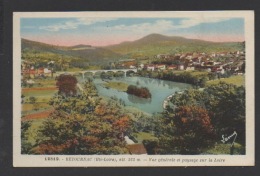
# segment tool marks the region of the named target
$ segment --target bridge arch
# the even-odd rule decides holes
[[[118,70],[120,71],[117,71],[113,74],[117,77],[126,77],[126,72],[124,71]]]
[[[125,71],[125,76],[129,76],[131,74],[137,73],[135,72],[137,71],[129,70],[127,71]]]
[[[110,70],[92,70],[80,71],[81,74],[84,80],[85,76],[85,74],[88,73],[92,73],[94,77],[97,73],[101,73],[100,74],[103,72],[106,73],[110,73],[112,75],[113,73],[113,75],[117,73],[121,73],[124,72],[124,76],[125,76],[129,73],[136,73],[137,71],[137,69],[114,69]]]

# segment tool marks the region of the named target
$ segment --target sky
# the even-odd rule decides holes
[[[21,18],[20,29],[22,38],[60,46],[71,46],[81,44],[96,46],[103,46],[115,44],[118,44],[125,41],[133,41],[141,38],[147,35],[154,33],[170,36],[180,36],[188,38],[219,42],[231,42],[244,41],[244,18],[212,18],[214,17],[206,18],[162,18],[107,18],[103,17],[95,18],[87,17],[89,18]]]

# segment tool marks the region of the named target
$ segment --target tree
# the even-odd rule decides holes
[[[144,98],[151,98],[151,94],[149,90],[147,89],[149,88],[144,87],[138,88],[138,87],[133,85],[129,85],[127,89],[127,93],[130,94],[132,94],[139,97]]]
[[[143,142],[142,142],[146,149],[148,154],[151,155],[157,154],[158,146],[158,140],[143,140]]]
[[[69,60],[65,60],[64,57],[65,56],[60,56],[60,58],[57,62],[58,65],[61,71],[64,71],[65,70],[65,66],[69,63]]]
[[[217,133],[219,136],[232,134],[235,130],[238,134],[238,138],[237,139],[241,144],[245,145],[245,87],[238,87],[234,85],[225,83],[220,81],[220,84],[212,86],[207,87],[204,91],[205,95],[208,98],[205,101],[206,108],[211,115],[211,121],[215,128]]]
[[[76,112],[71,113],[67,113],[61,110],[57,110],[53,112],[40,128],[39,132],[38,141],[39,141],[38,146],[35,147],[33,151],[38,154],[120,154],[129,153],[125,146],[124,136],[126,132],[128,132],[130,128],[129,117],[121,114],[113,113],[113,111],[107,104],[106,107],[105,112],[100,114],[100,112],[96,111],[93,113],[83,114]]]
[[[34,147],[33,152],[37,154],[124,154],[128,153],[124,139],[124,135],[131,133],[131,122],[130,118],[120,107],[115,101],[108,101],[103,100],[97,95],[95,87],[92,81],[88,80],[85,84],[82,93],[76,96],[70,96],[56,95],[51,99],[50,103],[55,109],[39,129],[38,144]]]
[[[71,75],[67,75],[63,74],[56,78],[57,82],[56,81],[56,85],[59,89],[58,93],[66,96],[76,95],[77,91],[76,87],[77,83],[77,81],[76,77]]]
[[[29,101],[31,104],[35,104],[35,103],[37,99],[35,97],[31,96],[30,98],[29,96]]]
[[[205,87],[206,85],[207,80],[208,82],[208,78],[204,76],[204,77],[201,78],[199,82],[199,86],[201,87]]]
[[[174,114],[169,114],[163,118],[163,124],[164,128],[162,133],[159,138],[159,144],[160,152],[164,154],[173,154],[171,153],[180,154],[197,154],[201,152],[205,149],[208,148],[215,143],[214,139],[215,137],[213,127],[210,122],[210,118],[207,111],[201,107],[195,106],[181,106],[175,109]]]
[[[219,138],[223,135],[231,135],[235,130],[238,134],[237,140],[240,144],[245,145],[245,87],[238,87],[234,85],[225,83],[220,81],[220,84],[209,86],[202,90],[194,90],[196,89],[185,90],[183,93],[175,94],[170,101],[174,104],[167,109],[167,113],[174,113],[175,109],[181,106],[198,106],[207,110],[211,120],[211,124],[212,124],[216,133]]]
[[[25,95],[22,94],[21,97],[21,102],[23,105],[24,101]]]
[[[23,121],[21,124],[21,153],[24,154],[26,153],[27,154],[31,153],[32,145],[30,141],[29,143],[29,134],[28,130],[31,126],[31,121]]]
[[[34,103],[33,106],[33,110],[38,111],[40,108],[40,104],[38,103]]]

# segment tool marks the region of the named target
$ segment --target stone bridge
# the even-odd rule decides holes
[[[56,72],[56,76],[58,76],[62,74],[66,74],[77,75],[81,74],[83,79],[85,78],[85,73],[92,73],[94,75],[99,72],[100,73],[105,72],[103,73],[110,72],[124,72],[124,76],[126,77],[126,73],[130,71],[137,72],[137,69],[113,69],[109,70],[87,70],[83,71],[67,72]]]

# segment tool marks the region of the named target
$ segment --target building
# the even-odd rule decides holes
[[[170,65],[166,68],[169,70],[172,70],[177,69],[177,65]]]
[[[49,68],[44,68],[44,74],[48,74],[51,73],[51,70],[47,69]]]
[[[154,71],[155,67],[155,65],[146,65],[146,69],[152,71]]]
[[[140,64],[139,66],[142,70],[144,68],[144,64]]]
[[[166,65],[160,64],[161,65],[156,65],[156,68],[161,70],[165,70],[166,69]]]
[[[130,144],[132,145],[127,145],[128,150],[131,155],[147,155],[147,152],[143,144]]]
[[[179,64],[178,66],[178,70],[184,70],[184,65],[183,64]]]
[[[129,68],[132,69],[136,69],[136,66],[130,65]]]
[[[186,69],[186,71],[191,71],[195,70],[195,67],[193,66],[187,66]]]
[[[39,69],[38,67],[37,73],[40,75],[44,74],[44,69],[45,68],[41,67]]]

